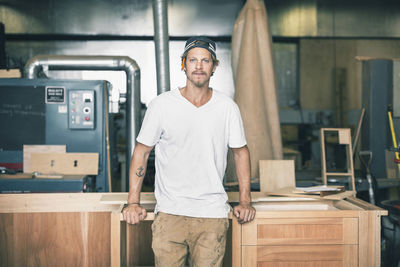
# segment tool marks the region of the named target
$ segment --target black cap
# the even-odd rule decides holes
[[[188,39],[185,45],[184,54],[186,53],[193,48],[198,47],[200,47],[206,49],[216,58],[216,47],[215,42],[204,36],[196,36],[189,39]]]

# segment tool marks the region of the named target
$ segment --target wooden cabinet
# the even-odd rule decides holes
[[[74,194],[0,194],[0,266],[146,266],[154,264],[152,258],[150,225],[155,215],[149,211],[146,222],[138,226],[127,226],[121,219],[120,209],[127,198],[127,193],[76,193]],[[382,215],[387,215],[387,211],[355,198],[337,201],[300,201],[287,198],[271,198],[261,193],[251,193],[257,212],[255,221],[242,225],[238,224],[236,218],[232,219],[229,231],[224,266],[243,267],[256,267],[276,266],[280,267],[317,266],[358,266],[363,267],[380,265],[380,227]],[[153,194],[143,193],[140,200],[150,211],[155,203]],[[238,193],[230,193],[229,197],[232,202],[238,201]]]
[[[387,215],[387,212],[360,200],[353,198],[348,200],[334,201],[293,202],[279,203],[268,202],[256,204],[257,214],[255,220],[247,224],[240,225],[233,219],[233,266],[256,267],[277,266],[281,267],[302,266],[380,266],[380,215]]]

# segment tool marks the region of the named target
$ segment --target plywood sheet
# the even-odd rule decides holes
[[[80,175],[98,175],[98,167],[99,157],[98,153],[31,153],[31,171],[35,171],[44,174],[57,174]]]
[[[260,192],[271,192],[282,188],[289,187],[295,187],[295,169],[293,160],[260,160]]]
[[[19,69],[8,69],[10,70],[4,69],[0,69],[0,78],[21,78],[21,73]]]
[[[65,153],[66,151],[66,145],[23,145],[23,172],[26,173],[31,173],[30,167],[31,155],[33,153]]]
[[[335,194],[328,195],[324,196],[313,195],[309,194],[302,194],[296,193],[295,194],[296,190],[294,187],[285,187],[272,192],[266,192],[267,194],[276,196],[293,197],[301,197],[317,199],[336,200],[341,200],[350,197],[355,196],[356,192],[354,191],[347,191]]]
[[[7,231],[0,231],[0,266],[110,266],[110,213],[106,212],[93,212],[89,213],[68,212],[64,213],[31,213],[9,214],[0,214],[0,229],[7,229]]]

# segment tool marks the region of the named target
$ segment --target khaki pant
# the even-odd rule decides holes
[[[157,214],[152,226],[153,237],[152,246],[155,256],[155,262],[157,267],[176,267],[185,266],[188,255],[188,261],[191,267],[208,267],[221,266],[225,251],[227,230],[229,226],[229,222],[227,218],[197,218],[182,216],[172,215],[161,212]]]

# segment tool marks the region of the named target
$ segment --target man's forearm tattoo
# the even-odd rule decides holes
[[[136,174],[139,178],[144,176],[144,168],[143,167],[139,167],[137,170]]]

